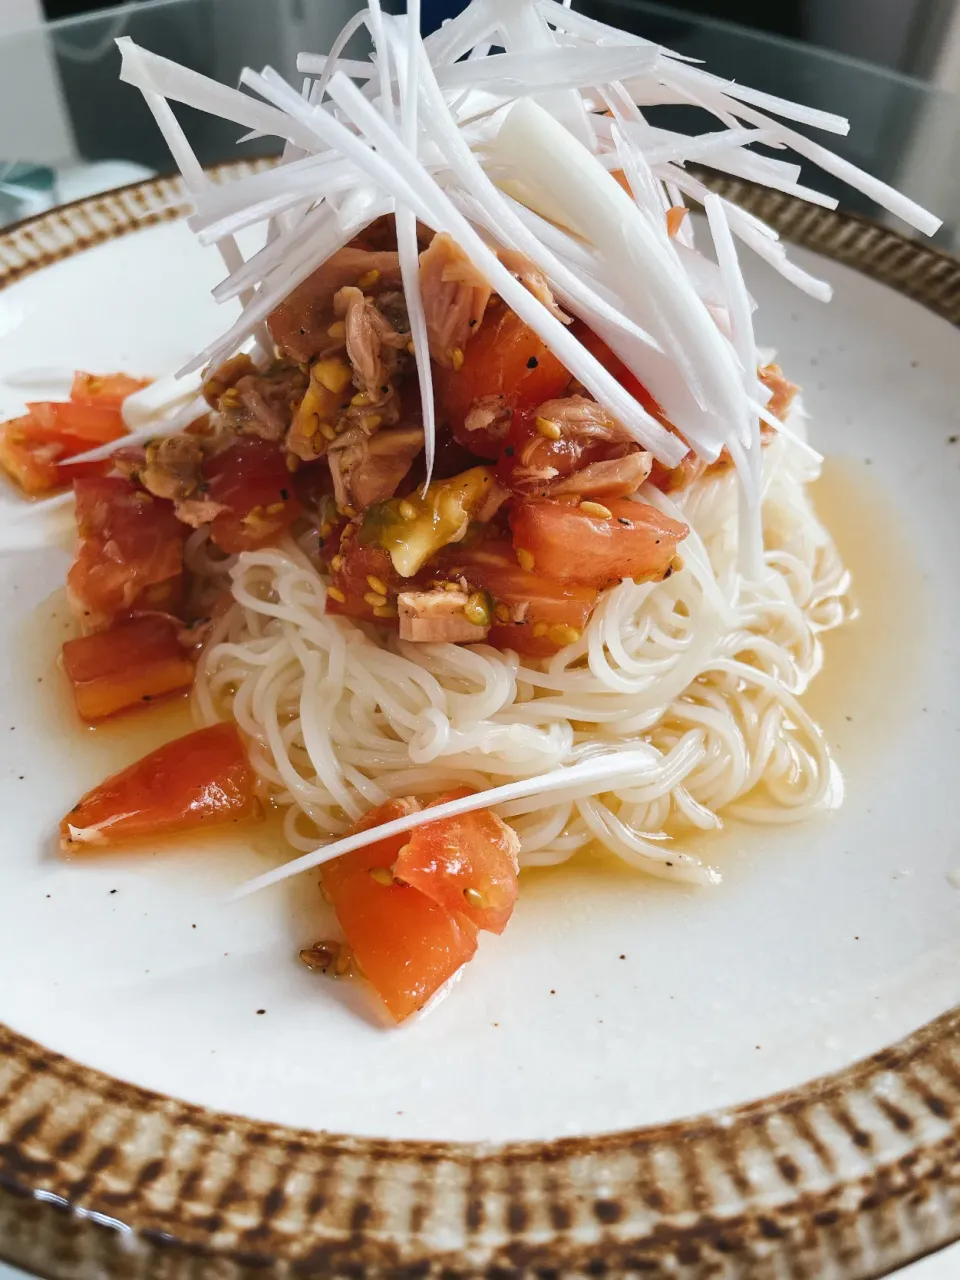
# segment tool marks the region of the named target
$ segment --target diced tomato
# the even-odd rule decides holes
[[[529,657],[548,657],[580,636],[599,598],[596,588],[552,580],[520,568],[513,547],[507,542],[490,541],[470,549],[451,548],[444,559],[445,571],[451,576],[464,576],[470,585],[488,591],[493,599],[496,622],[488,634],[487,643],[501,649],[510,649]],[[520,620],[512,620],[519,612]]]
[[[465,431],[464,419],[476,402],[486,398],[500,399],[508,410],[529,408],[563,394],[570,380],[569,373],[532,329],[508,308],[504,307],[487,315],[465,350],[462,367],[458,370],[434,368],[434,384],[437,398],[438,420],[449,424],[456,439],[476,456],[496,458],[502,445],[503,432]]]
[[[440,819],[413,830],[396,859],[393,872],[397,878],[419,890],[451,913],[465,915],[479,929],[502,933],[511,916],[518,894],[518,863],[519,841],[512,829],[490,810],[484,809],[456,817]],[[432,804],[437,805],[471,792],[464,790],[442,796]]]
[[[597,360],[644,409],[666,425],[661,407],[643,384],[636,377],[602,339],[582,321],[575,321],[571,330],[581,343]]]
[[[66,465],[66,460],[123,434],[125,430],[115,411],[108,411],[113,426],[102,424],[94,431],[88,423],[79,422],[67,430],[55,410],[77,408],[69,405],[31,405],[32,413],[0,425],[0,464],[25,492],[32,495],[45,494],[72,483],[74,479],[104,474],[111,467],[108,461]],[[80,409],[81,414],[92,411]]]
[[[760,380],[771,394],[767,407],[772,415],[783,421],[788,413],[800,388],[786,377],[778,364],[765,365],[758,371]]]
[[[150,379],[139,379],[120,373],[97,375],[76,371],[70,394],[71,401],[76,405],[107,406],[119,408],[128,396],[146,387],[150,383]]]
[[[600,505],[611,514],[602,516],[593,511],[597,504],[576,505],[559,500],[536,498],[517,501],[510,514],[514,547],[520,555],[531,555],[535,572],[565,583],[574,582],[602,588],[626,578],[652,580],[664,577],[675,555],[677,544],[686,537],[689,527],[665,516],[651,506],[624,499],[611,499]]]
[[[24,492],[34,496],[50,492],[61,484],[58,461],[67,455],[63,442],[51,439],[48,432],[38,429],[31,416],[23,416],[0,425],[0,464]]]
[[[408,837],[404,834],[354,851],[323,866],[321,874],[324,890],[331,901],[349,945],[361,969],[397,1022],[420,1009],[460,967],[472,958],[476,950],[476,928],[465,915],[453,915],[417,889],[392,880],[391,869]],[[417,802],[396,800],[380,805],[357,824],[353,830],[364,830],[410,813]]]
[[[675,428],[666,418],[659,404],[643,385],[611,350],[601,338],[581,322],[576,322],[576,335],[598,360],[639,403],[668,430],[679,435]],[[683,487],[702,474],[707,467],[691,450],[678,467],[673,469],[665,468],[657,459],[653,459],[649,482],[664,491]]]
[[[63,647],[63,667],[73,687],[78,713],[87,721],[100,720],[132,706],[147,704],[164,695],[191,687],[195,668],[178,640],[176,623],[163,617],[144,617],[120,624],[109,630],[67,641]]]
[[[619,431],[580,430],[575,426],[566,424],[559,439],[552,439],[544,435],[537,426],[537,413],[535,409],[515,413],[496,468],[497,478],[503,486],[520,493],[534,494],[542,492],[550,482],[569,475],[590,464],[620,457],[628,451]]]
[[[118,408],[110,405],[77,404],[70,402],[34,402],[27,405],[28,410],[35,423],[55,436],[70,437],[82,442],[87,449],[112,441],[126,434],[126,427]]]
[[[277,444],[254,438],[242,438],[204,463],[205,498],[226,508],[211,524],[211,537],[220,548],[230,554],[262,546],[274,540],[289,527],[301,512],[283,452]]]
[[[94,852],[134,839],[262,818],[262,806],[256,795],[256,778],[235,725],[220,724],[169,742],[88,793],[60,824],[61,846],[66,852]]]
[[[689,211],[684,205],[670,207],[666,213],[666,219],[668,235],[672,238],[677,236]]]
[[[397,574],[388,553],[376,546],[362,544],[354,536],[341,542],[342,550],[337,551],[337,542],[331,537],[331,590],[326,607],[329,613],[395,626],[397,620],[376,615],[373,606],[365,597],[382,594],[378,587],[385,586],[391,595],[397,591],[409,587]]]
[[[172,504],[141,491],[123,477],[103,477],[75,481],[76,513],[80,545],[67,579],[71,596],[96,626],[134,608],[175,610],[179,604],[183,565],[183,545],[188,529],[177,520]]]

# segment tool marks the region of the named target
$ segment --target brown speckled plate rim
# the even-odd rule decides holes
[[[850,1280],[871,1280],[960,1237],[960,1011],[952,1011],[872,1057],[802,1087],[720,1113],[644,1129],[587,1137],[496,1145],[376,1140],[298,1130],[207,1110],[129,1085],[58,1055],[0,1025],[0,1256],[45,1275],[82,1280],[89,1276],[266,1276],[537,1277],[675,1274],[687,1279],[814,1280],[841,1273]],[[782,236],[849,265],[920,302],[953,324],[960,324],[960,262],[863,217],[828,211],[740,181],[710,179],[715,187],[772,224]],[[184,192],[178,178],[157,178],[40,214],[0,233],[0,287],[91,246],[183,213]],[[240,162],[212,171],[216,179],[263,164]]]

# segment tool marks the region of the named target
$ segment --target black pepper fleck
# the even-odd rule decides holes
[[[118,892],[117,889],[112,889],[108,892],[112,895],[116,894]]]
[[[266,1011],[265,1009],[259,1009],[256,1011],[257,1015],[263,1015],[267,1012]]]
[[[510,457],[514,457],[515,450],[513,446],[506,446],[504,450],[505,456]]]
[[[534,369],[538,367],[539,362],[537,356],[531,356],[528,360],[526,366],[529,369]]]
[[[286,501],[289,497],[289,491],[285,488],[280,488],[280,496],[282,500]]]
[[[956,444],[960,440],[960,436],[955,434],[947,437],[947,444]]]

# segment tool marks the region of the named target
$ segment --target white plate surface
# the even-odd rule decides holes
[[[797,259],[834,282],[838,297],[829,308],[811,302],[751,260],[747,280],[760,305],[758,332],[805,389],[815,442],[830,456],[819,500],[857,579],[863,619],[828,639],[827,668],[809,695],[847,779],[843,809],[797,827],[733,828],[700,849],[725,870],[724,886],[712,891],[670,887],[600,861],[524,876],[519,909],[503,939],[488,938],[452,994],[431,1015],[394,1031],[383,1028],[360,993],[308,973],[295,961],[296,948],[323,935],[321,907],[311,876],[237,905],[226,901],[231,886],[277,858],[274,832],[87,862],[61,863],[54,851],[55,824],[85,788],[186,726],[182,717],[164,711],[95,734],[79,728],[54,659],[69,622],[57,591],[68,560],[56,550],[0,557],[0,792],[0,1021],[58,1051],[136,1083],[202,1104],[298,1126],[397,1137],[510,1139],[592,1132],[661,1121],[754,1098],[836,1068],[883,1046],[954,1004],[960,992],[960,895],[949,874],[960,867],[960,661],[960,450],[956,387],[960,334],[925,310],[855,273],[798,251]],[[226,322],[206,295],[219,273],[181,224],[164,224],[90,250],[19,282],[0,295],[0,416],[51,392],[10,387],[5,379],[39,366],[161,374],[202,345]]]

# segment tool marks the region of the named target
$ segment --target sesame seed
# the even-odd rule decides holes
[[[559,425],[555,422],[543,417],[538,416],[535,420],[535,425],[538,432],[547,439],[556,440],[560,439],[562,433]]]
[[[346,597],[344,592],[335,586],[328,587],[328,594],[331,598],[340,603],[346,603]]]
[[[531,552],[523,547],[516,550],[516,557],[519,564],[523,569],[529,572],[533,572],[535,563],[534,558]]]
[[[595,518],[602,519],[612,519],[612,513],[609,508],[599,503],[590,501],[580,503],[579,510],[583,513]]]

